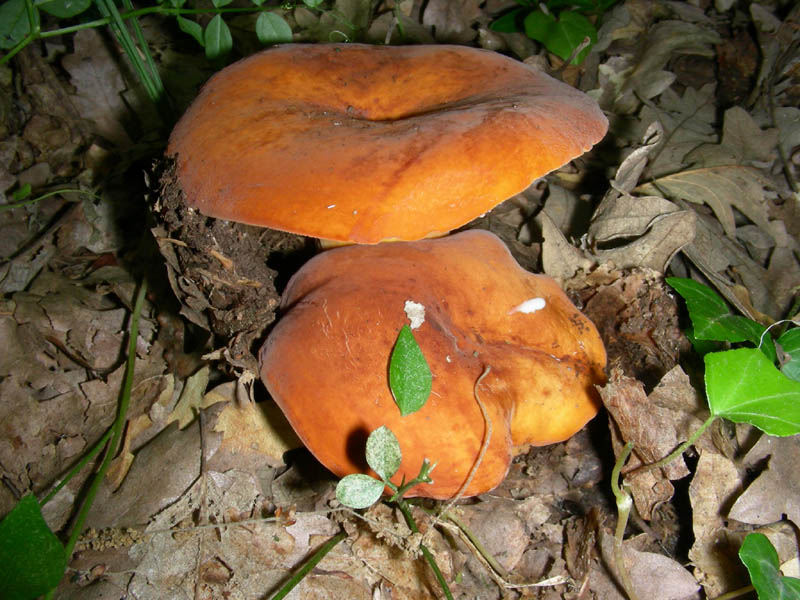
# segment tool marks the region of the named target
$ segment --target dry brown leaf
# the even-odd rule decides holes
[[[217,402],[225,402],[224,406],[217,416],[213,431],[222,433],[222,440],[216,451],[230,454],[231,465],[242,467],[241,463],[251,457],[256,461],[275,466],[283,465],[283,454],[289,450],[303,446],[278,407],[271,401],[258,404],[251,402],[240,403],[236,399],[235,387],[237,382],[229,382],[216,387],[206,395],[203,403],[205,407]]]
[[[644,234],[657,218],[683,211],[673,203],[659,196],[634,197],[628,194],[623,194],[609,201],[605,199],[598,207],[593,216],[589,232],[593,240],[601,243],[623,237],[639,236]]]
[[[477,36],[477,31],[471,26],[484,16],[480,6],[481,0],[430,0],[425,6],[422,22],[424,26],[432,28],[435,40],[440,43],[465,44],[470,42]]]
[[[178,499],[200,474],[200,439],[199,428],[196,423],[183,430],[173,426],[167,428],[137,452],[136,458],[116,492],[112,482],[106,482],[101,486],[89,516],[87,524],[98,529],[122,526],[135,526],[145,524],[155,514]]]
[[[61,62],[70,75],[71,84],[76,87],[76,94],[72,97],[72,101],[83,118],[89,123],[93,124],[93,133],[100,135],[117,146],[128,147],[133,143],[122,125],[132,117],[121,95],[127,88],[116,58],[111,53],[101,35],[96,29],[86,29],[74,34],[74,52],[65,56]]]
[[[796,524],[800,525],[800,463],[800,437],[796,436],[780,438],[764,435],[744,458],[744,463],[752,467],[768,459],[768,464],[764,470],[736,501],[728,514],[732,518],[749,524],[764,525],[779,521],[785,516]]]
[[[746,165],[755,165],[761,163],[770,163],[774,160],[778,141],[778,129],[772,129],[762,130],[756,123],[750,114],[741,107],[732,107],[725,111],[722,136],[719,144],[703,144],[685,156],[685,161],[704,167]]]
[[[194,529],[196,525],[231,522],[231,516],[245,515],[251,517],[253,508],[259,505],[261,490],[257,480],[250,473],[231,471],[225,474],[213,472],[201,476],[167,508],[158,513],[145,531],[153,533],[130,550],[130,557],[138,563],[127,586],[127,594],[140,598],[162,598],[195,597],[196,590],[202,590],[204,597],[225,597],[234,600],[262,597],[286,576],[286,558],[310,551],[277,524],[258,522],[214,528]],[[224,574],[220,577],[206,577],[210,573]]]
[[[683,170],[689,166],[685,159],[686,154],[702,144],[716,142],[718,138],[716,132],[717,109],[714,83],[709,83],[698,89],[688,88],[680,95],[670,87],[660,95],[656,104],[645,105],[640,112],[640,131],[654,122],[658,122],[664,129],[663,141],[651,156],[643,177],[646,181]]]
[[[688,492],[692,506],[693,529],[695,541],[688,554],[695,568],[695,576],[703,586],[708,597],[713,598],[727,592],[741,588],[750,583],[746,571],[737,554],[745,534],[733,532],[726,528],[726,516],[731,505],[741,490],[742,482],[740,473],[731,460],[719,454],[702,452]]]
[[[720,42],[720,38],[714,31],[687,22],[664,20],[650,27],[647,34],[639,38],[636,56],[613,57],[605,64],[600,66],[600,73],[608,78],[607,84],[603,85],[605,98],[602,105],[614,105],[614,113],[632,113],[639,105],[641,101],[656,97],[667,89],[675,79],[674,74],[663,70],[671,58],[678,54],[713,55],[712,45]]]
[[[198,371],[186,379],[177,404],[167,419],[166,425],[176,422],[181,430],[194,420],[198,411],[211,405],[206,403],[207,400],[212,403],[221,401],[221,399],[213,396],[206,398],[206,388],[208,384],[210,369],[207,364]]]
[[[770,292],[770,282],[766,269],[757,263],[733,240],[722,233],[719,223],[710,217],[698,214],[696,224],[696,232],[694,241],[683,248],[682,252],[710,281],[717,289],[733,306],[751,319],[758,320],[758,315],[750,312],[747,305],[741,303],[733,289],[734,283],[728,275],[733,272],[750,292],[753,306],[760,312],[774,317],[779,314],[777,305]]]
[[[676,365],[650,395],[646,397],[642,384],[631,378],[623,376],[618,369],[612,369],[610,382],[600,390],[602,400],[617,425],[623,443],[629,441],[634,442],[634,456],[626,468],[628,472],[643,464],[653,463],[667,455],[702,424],[703,403],[680,367]],[[650,520],[654,507],[670,499],[674,490],[669,481],[679,479],[690,474],[681,457],[663,468],[661,472],[651,471],[628,477],[637,509],[644,519]]]
[[[623,557],[636,597],[651,600],[695,600],[700,586],[690,572],[675,560],[664,555],[639,551],[636,547],[638,541],[636,537],[623,542]],[[596,597],[605,600],[625,600],[626,596],[620,593],[619,579],[616,572],[610,574],[608,565],[615,565],[613,549],[613,536],[601,530],[599,544],[602,560],[593,563],[590,578],[590,586]]]
[[[665,176],[638,187],[636,191],[646,194],[654,194],[661,192],[668,196],[697,204],[707,204],[714,212],[729,237],[734,239],[736,231],[735,218],[733,208],[738,209],[766,232],[770,232],[764,189],[771,184],[758,170],[751,167],[732,165],[692,169]]]
[[[544,240],[542,244],[542,265],[544,273],[558,280],[564,280],[569,279],[582,270],[588,271],[595,264],[593,260],[586,257],[582,251],[572,245],[563,235],[546,212],[542,210],[536,218],[541,228]]]
[[[596,250],[595,254],[600,262],[606,262],[614,264],[618,269],[639,268],[650,269],[663,273],[676,253],[693,240],[695,235],[695,215],[693,211],[684,210],[657,216],[653,218],[649,225],[649,231],[638,239],[624,246],[607,250]]]

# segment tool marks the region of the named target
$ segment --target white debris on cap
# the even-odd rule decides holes
[[[546,307],[546,302],[544,298],[540,297],[535,297],[525,301],[511,310],[509,314],[517,312],[525,314],[531,314]]]
[[[404,308],[406,315],[410,322],[410,327],[412,330],[418,328],[424,323],[425,317],[425,308],[423,305],[408,299],[405,303]]]

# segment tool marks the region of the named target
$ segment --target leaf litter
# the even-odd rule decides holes
[[[433,598],[437,589],[395,511],[378,504],[361,517],[331,507],[334,481],[305,454],[255,380],[250,349],[274,314],[277,298],[273,280],[290,275],[290,266],[253,272],[254,260],[235,253],[220,229],[214,259],[198,265],[180,243],[210,248],[197,223],[161,221],[154,232],[163,255],[143,253],[144,211],[129,208],[148,193],[132,165],[151,159],[157,114],[143,106],[143,92],[91,30],[23,52],[0,75],[3,95],[13,99],[0,130],[0,182],[5,193],[28,182],[40,192],[57,186],[99,190],[103,202],[70,193],[0,214],[0,308],[0,397],[0,463],[5,484],[0,492],[3,514],[29,489],[42,495],[99,438],[114,416],[124,365],[124,346],[138,264],[166,260],[167,277],[147,303],[137,344],[136,380],[123,449],[99,498],[59,596],[79,599],[103,593],[141,597],[268,597],[301,561],[342,526],[350,536],[320,563],[292,596],[315,598]],[[765,324],[786,315],[800,283],[797,170],[800,134],[797,13],[755,3],[744,13],[721,2],[706,10],[680,2],[620,1],[599,23],[599,42],[582,67],[564,68],[563,78],[590,91],[611,117],[611,134],[594,152],[489,214],[479,223],[501,235],[522,261],[560,279],[602,331],[614,370],[603,394],[608,413],[565,444],[533,450],[517,459],[499,489],[453,509],[506,571],[504,583],[452,524],[436,526],[422,511],[417,514],[428,544],[460,598],[622,598],[609,547],[616,517],[606,491],[611,449],[635,439],[639,462],[661,457],[703,419],[703,403],[678,363],[689,351],[678,320],[679,306],[661,278],[667,268],[677,275],[702,274],[735,308]],[[797,440],[762,437],[743,425],[720,425],[705,435],[681,463],[632,479],[638,515],[624,545],[625,560],[640,598],[712,598],[748,583],[737,551],[746,533],[760,527],[779,551],[781,565],[796,563],[797,541],[775,521],[798,524]],[[330,10],[282,9],[300,39],[331,41],[332,36],[375,42],[399,39],[473,44],[508,52],[548,70],[560,64],[521,34],[492,33],[487,26],[508,6],[502,2],[368,3],[338,0]],[[213,69],[197,57],[197,50],[148,21],[145,29],[180,108]],[[213,288],[192,283],[204,280],[244,286],[265,282],[261,326],[238,324]],[[66,526],[86,474],[73,479],[43,510],[56,532]],[[287,257],[302,255],[302,241],[278,237],[264,241],[264,256]],[[532,589],[507,586],[566,576],[567,584]],[[753,23],[754,39],[736,32],[741,22]],[[183,277],[191,267],[200,277]]]

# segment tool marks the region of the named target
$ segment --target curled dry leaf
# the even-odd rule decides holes
[[[768,464],[761,474],[748,487],[732,506],[729,513],[730,518],[750,524],[763,525],[779,521],[785,516],[796,524],[800,524],[800,472],[797,467],[800,462],[800,437],[796,436],[781,438],[764,435],[744,458],[745,464],[752,467],[768,459]]]
[[[601,397],[619,429],[619,434],[623,442],[634,441],[634,456],[625,470],[630,471],[639,466],[657,461],[668,454],[702,424],[702,400],[692,386],[688,377],[677,365],[662,380],[649,396],[645,394],[643,386],[637,381],[623,376],[618,369],[612,370],[611,381],[601,389]],[[685,477],[689,472],[681,458],[663,468],[660,472],[650,471],[628,477],[637,509],[644,519],[649,520],[655,506],[670,499],[674,490],[669,481]],[[707,442],[701,442],[709,449],[714,447]]]
[[[734,238],[736,229],[733,207],[738,209],[766,232],[771,231],[767,218],[764,189],[771,184],[756,168],[736,165],[727,165],[688,170],[662,177],[639,187],[637,191],[648,194],[653,194],[661,191],[671,197],[698,204],[707,204],[714,212],[729,237]]]
[[[771,283],[765,268],[753,260],[741,246],[722,232],[720,224],[714,219],[697,213],[695,238],[693,242],[684,247],[682,251],[686,256],[712,283],[721,294],[738,310],[751,319],[759,321],[759,315],[748,309],[750,304],[761,313],[774,316],[780,313],[777,303],[770,291]],[[750,293],[750,303],[743,303],[737,295],[728,275],[731,270],[735,272],[741,283]]]
[[[695,568],[695,576],[702,585],[708,597],[714,598],[724,593],[741,588],[750,583],[746,570],[738,557],[738,550],[744,537],[744,532],[734,532],[726,527],[726,515],[731,505],[741,490],[742,476],[734,463],[722,455],[709,452],[702,452],[689,491],[689,496],[692,507],[693,529],[695,541],[688,554]]]
[[[695,236],[695,225],[696,219],[693,211],[685,210],[680,210],[657,215],[649,221],[646,232],[633,242],[620,247],[607,250],[595,250],[595,256],[602,262],[609,262],[619,268],[644,268],[664,273],[675,254],[691,242]],[[634,222],[629,225],[635,226]]]
[[[623,542],[623,557],[635,592],[638,598],[646,598],[650,600],[694,600],[700,587],[692,574],[677,561],[667,556],[637,549],[639,538],[632,538]],[[604,600],[623,600],[627,597],[620,594],[617,575],[609,573],[607,565],[614,565],[613,550],[613,536],[601,530],[599,542],[600,552],[603,560],[593,564],[590,580],[592,589],[598,597]]]

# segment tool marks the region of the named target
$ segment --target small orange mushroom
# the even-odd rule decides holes
[[[531,182],[588,150],[604,136],[608,123],[595,102],[584,94],[524,64],[494,52],[459,46],[380,46],[329,44],[325,45],[287,45],[261,52],[231,65],[211,78],[172,132],[167,153],[177,157],[177,177],[188,204],[205,215],[342,242],[375,243],[385,240],[414,240],[450,232],[529,186]]]
[[[529,445],[545,445],[569,438],[596,414],[599,405],[593,385],[604,382],[605,350],[594,325],[580,313],[552,279],[522,270],[496,235],[476,229],[435,240],[337,248],[312,258],[290,281],[282,300],[283,315],[260,352],[262,379],[299,436],[316,458],[338,476],[365,471],[364,444],[369,433],[384,424],[396,434],[404,456],[395,482],[416,476],[424,458],[437,462],[433,484],[416,486],[408,494],[443,499],[456,496],[477,460],[487,428],[475,394],[487,409],[493,430],[488,449],[463,496],[476,495],[492,489],[505,478],[513,454]],[[407,322],[406,301],[422,305],[425,314],[414,335],[433,372],[432,394],[421,410],[402,418],[389,389],[387,373],[389,356],[400,328]],[[487,366],[491,371],[475,386]]]

